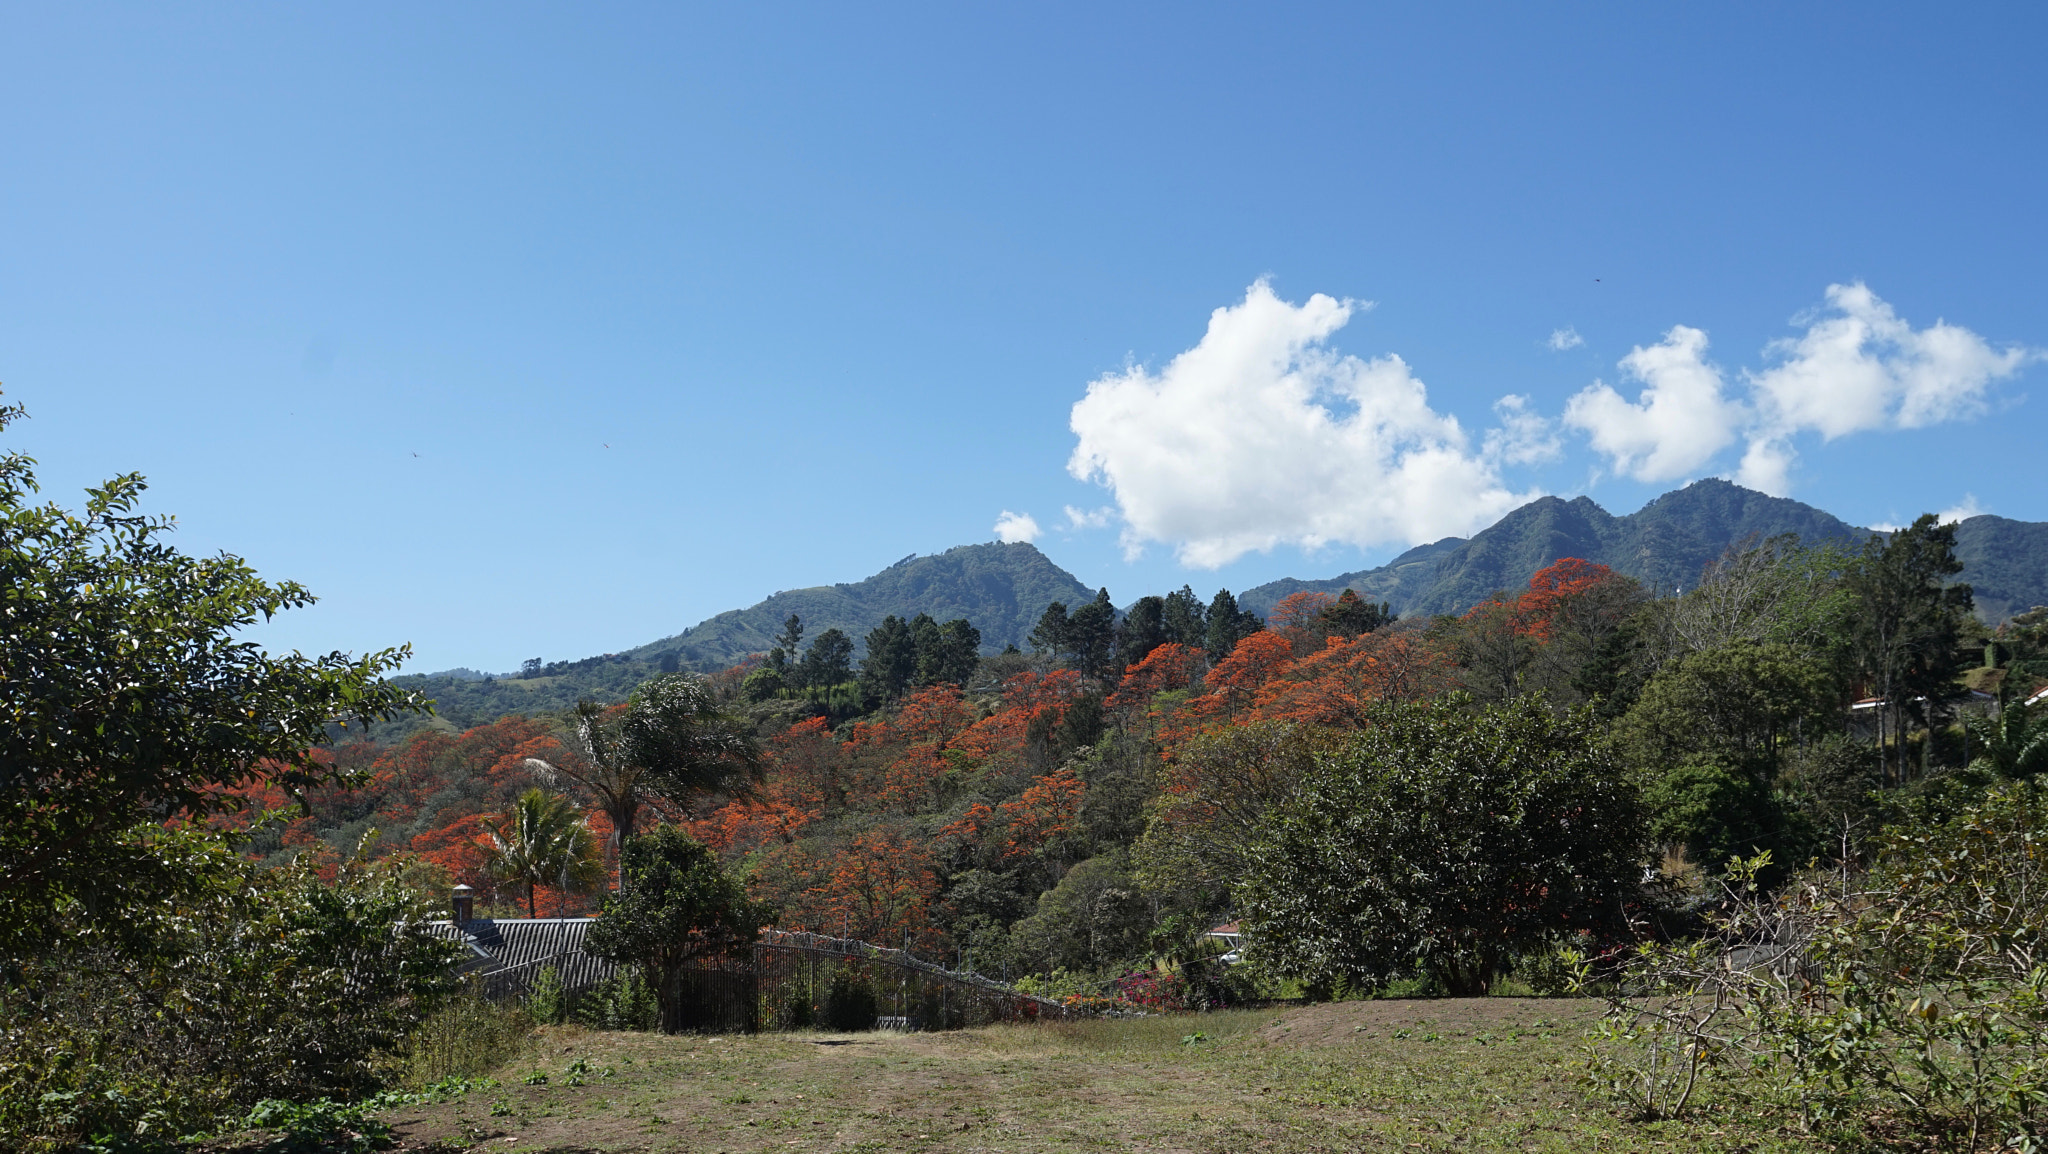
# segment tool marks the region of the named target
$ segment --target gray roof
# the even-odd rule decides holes
[[[481,974],[488,994],[521,992],[530,987],[543,968],[553,965],[565,990],[579,990],[611,976],[616,966],[583,952],[583,943],[593,918],[473,919],[457,926],[449,920],[429,923],[429,928],[442,937],[461,941],[471,952],[462,965],[463,972]]]

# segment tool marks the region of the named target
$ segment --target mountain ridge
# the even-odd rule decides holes
[[[1290,593],[1306,590],[1337,594],[1348,588],[1373,601],[1384,601],[1404,616],[1462,612],[1499,589],[1519,587],[1538,569],[1562,557],[1573,556],[1604,564],[1664,593],[1696,582],[1704,566],[1747,537],[1766,538],[1790,531],[1810,545],[1830,541],[1854,547],[1870,534],[1817,508],[1791,499],[1774,497],[1718,479],[1704,479],[1657,497],[1633,513],[1615,516],[1588,497],[1543,497],[1522,506],[1468,539],[1448,538],[1408,551],[1385,565],[1319,580],[1283,579],[1248,589],[1238,598],[1243,607],[1262,614]]]
[[[837,627],[861,647],[868,633],[890,615],[908,618],[924,612],[941,622],[964,616],[981,632],[983,653],[994,654],[1010,644],[1023,645],[1047,606],[1057,600],[1073,605],[1096,594],[1030,544],[992,542],[957,546],[940,553],[909,556],[860,581],[780,591],[751,606],[720,613],[680,632],[626,651],[628,658],[661,662],[673,654],[679,667],[702,669],[727,666],[749,654],[767,650],[789,614],[800,616],[807,640]]]
[[[625,651],[549,666],[546,677],[495,677],[464,668],[402,678],[438,698],[446,721],[480,725],[505,713],[565,708],[583,696],[616,700],[660,668],[714,671],[769,648],[789,613],[802,617],[807,642],[829,628],[841,629],[859,646],[884,617],[927,613],[941,621],[964,616],[981,631],[984,654],[1026,641],[1044,608],[1056,599],[1074,607],[1096,593],[1030,544],[990,542],[908,557],[860,581],[780,591],[744,609],[726,610],[682,631]],[[1280,578],[1238,594],[1240,606],[1263,615],[1288,594],[1305,590],[1337,594],[1349,588],[1408,617],[1463,611],[1501,589],[1519,588],[1540,567],[1567,555],[1604,563],[1665,594],[1698,581],[1702,568],[1734,544],[1791,531],[1809,545],[1828,541],[1858,549],[1870,534],[1812,506],[1712,479],[1664,494],[1630,514],[1614,516],[1588,497],[1539,497],[1469,538],[1450,537],[1410,549],[1383,565],[1323,579]],[[2048,522],[2026,522],[1985,514],[1958,523],[1956,551],[1977,594],[1980,616],[1992,623],[2048,601]]]

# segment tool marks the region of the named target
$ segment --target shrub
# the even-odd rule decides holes
[[[596,984],[577,997],[573,1014],[576,1021],[592,1029],[647,1031],[657,1029],[661,1022],[660,1006],[640,966],[622,966],[613,976]]]
[[[569,1000],[561,983],[557,969],[552,965],[546,965],[540,970],[528,995],[526,1002],[530,1016],[538,1024],[559,1024],[566,1018]]]
[[[494,1070],[517,1054],[531,1033],[536,1020],[525,1005],[515,1002],[491,1002],[472,989],[433,1014],[414,1031],[407,1045],[405,1082],[413,1086],[439,1083],[451,1078],[480,1076]]]
[[[1543,997],[1562,996],[1573,992],[1577,983],[1574,965],[1580,957],[1575,948],[1562,939],[1554,939],[1523,954],[1515,963],[1513,973],[1533,994]]]
[[[1113,982],[1117,997],[1124,1002],[1155,1011],[1180,1010],[1184,1008],[1185,984],[1177,974],[1154,971],[1128,971]]]
[[[81,926],[60,945],[14,963],[0,992],[0,1132],[15,1149],[39,1150],[144,1140],[207,1129],[265,1099],[307,1100],[368,1094],[391,1076],[392,1056],[456,989],[452,944],[432,936],[414,915],[414,897],[388,868],[350,861],[329,886],[305,866],[259,871],[217,843],[171,833],[154,850],[185,855],[179,866],[192,879],[186,897],[136,914],[120,926]]]
[[[2006,1144],[2032,1150],[2048,1132],[2041,1114],[2048,1097],[2048,837],[2048,790],[2023,781],[1997,788],[1949,818],[1905,822],[1880,834],[1871,870],[1808,877],[1773,898],[1746,884],[1766,861],[1743,861],[1707,936],[1689,943],[1646,948],[1627,970],[1595,1047],[1593,1071],[1601,1086],[1648,1117],[1686,1112],[1703,1086],[1722,1086],[1808,1127],[1840,1132],[1891,1128],[1967,1150]]]
[[[874,1027],[878,1014],[878,998],[868,976],[851,966],[842,965],[833,974],[823,1009],[824,1024],[831,1030],[848,1032],[869,1030]]]
[[[1593,713],[1580,709],[1560,718],[1538,694],[1474,712],[1468,699],[1453,695],[1427,704],[1377,706],[1372,726],[1339,747],[1315,751],[1293,794],[1262,817],[1237,891],[1254,960],[1313,985],[1370,990],[1424,972],[1454,995],[1480,996],[1515,957],[1563,930],[1620,931],[1626,904],[1640,896],[1645,831],[1637,797],[1603,743]]]
[[[1024,993],[1057,1000],[1102,995],[1106,983],[1097,976],[1081,972],[1071,972],[1064,968],[1057,968],[1045,975],[1028,975],[1019,979],[1014,987]]]

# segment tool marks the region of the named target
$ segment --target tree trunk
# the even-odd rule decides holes
[[[1931,696],[1923,700],[1923,715],[1926,727],[1926,739],[1923,744],[1922,757],[1922,778],[1931,777],[1933,750],[1935,740],[1934,707]]]

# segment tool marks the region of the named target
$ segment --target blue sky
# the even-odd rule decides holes
[[[2046,348],[2043,14],[2037,6],[1240,6],[546,6],[12,6],[0,11],[0,382],[34,417],[8,434],[60,501],[114,471],[141,470],[188,551],[230,550],[324,598],[261,635],[309,651],[414,643],[417,670],[575,657],[638,644],[783,588],[857,579],[907,554],[992,539],[1001,513],[1028,514],[1048,555],[1118,597],[1361,569],[1536,493],[1587,494],[1618,513],[1700,475],[1744,476],[1867,525],[1960,507],[2048,521],[2040,348]]]

